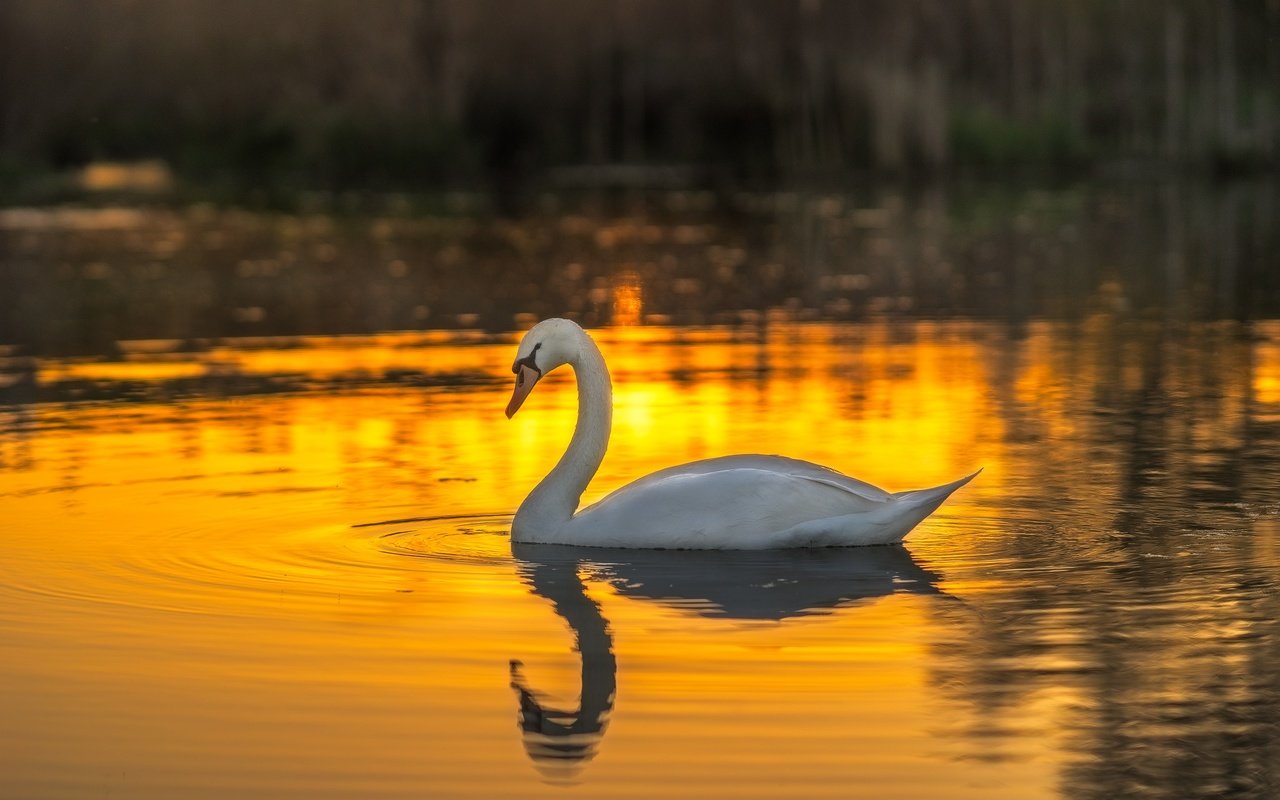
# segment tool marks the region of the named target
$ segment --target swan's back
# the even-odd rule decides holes
[[[601,546],[685,549],[760,549],[782,547],[866,545],[895,543],[969,478],[936,489],[895,495],[872,485],[812,463],[777,456],[737,455],[688,463],[650,474],[616,491],[576,515],[569,524],[537,541]]]
[[[738,469],[759,470],[831,484],[869,500],[886,501],[893,496],[879,487],[811,462],[776,455],[736,454],[691,462],[666,468],[642,477],[606,496],[601,502],[621,493],[641,490],[647,485],[678,476],[707,474]]]

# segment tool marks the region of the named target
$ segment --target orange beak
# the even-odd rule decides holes
[[[506,415],[508,419],[512,418],[534,387],[541,376],[538,371],[525,365],[519,365],[514,390],[506,409]]]

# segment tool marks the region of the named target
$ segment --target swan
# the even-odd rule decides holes
[[[543,376],[566,364],[575,371],[578,391],[577,423],[569,445],[562,457],[521,503],[511,523],[511,542],[628,548],[748,550],[783,548],[895,544],[981,470],[947,484],[928,489],[892,493],[817,464],[775,455],[733,455],[696,461],[663,469],[633,481],[579,512],[580,498],[604,458],[611,430],[612,394],[609,371],[594,340],[576,322],[555,318],[540,321],[522,337],[512,369],[516,382],[505,415],[511,419]]]

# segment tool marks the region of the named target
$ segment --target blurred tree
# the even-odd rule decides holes
[[[556,165],[681,163],[726,167],[745,177],[851,168],[923,173],[949,169],[1056,168],[1095,158],[1235,168],[1274,163],[1280,148],[1280,4],[1274,0],[1169,0],[1139,4],[1037,0],[868,0],[852,3],[817,0],[607,0],[531,0],[518,6],[499,0],[311,0],[266,4],[237,0],[10,0],[0,8],[0,155],[6,162],[55,167],[99,158],[164,157],[185,174],[246,173],[255,179],[330,186],[446,183],[488,175],[501,187]]]

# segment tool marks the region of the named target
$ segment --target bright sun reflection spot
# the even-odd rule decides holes
[[[613,282],[612,315],[613,324],[621,327],[639,325],[643,308],[643,288],[639,275],[633,271],[628,270],[616,276]]]
[[[1255,348],[1255,365],[1254,392],[1259,403],[1280,405],[1280,325],[1274,325],[1273,335],[1269,341],[1257,344]]]
[[[80,173],[80,185],[88,191],[128,191],[153,193],[165,191],[171,188],[173,183],[173,176],[169,167],[165,162],[157,160],[145,160],[134,162],[94,162],[85,166]]]

